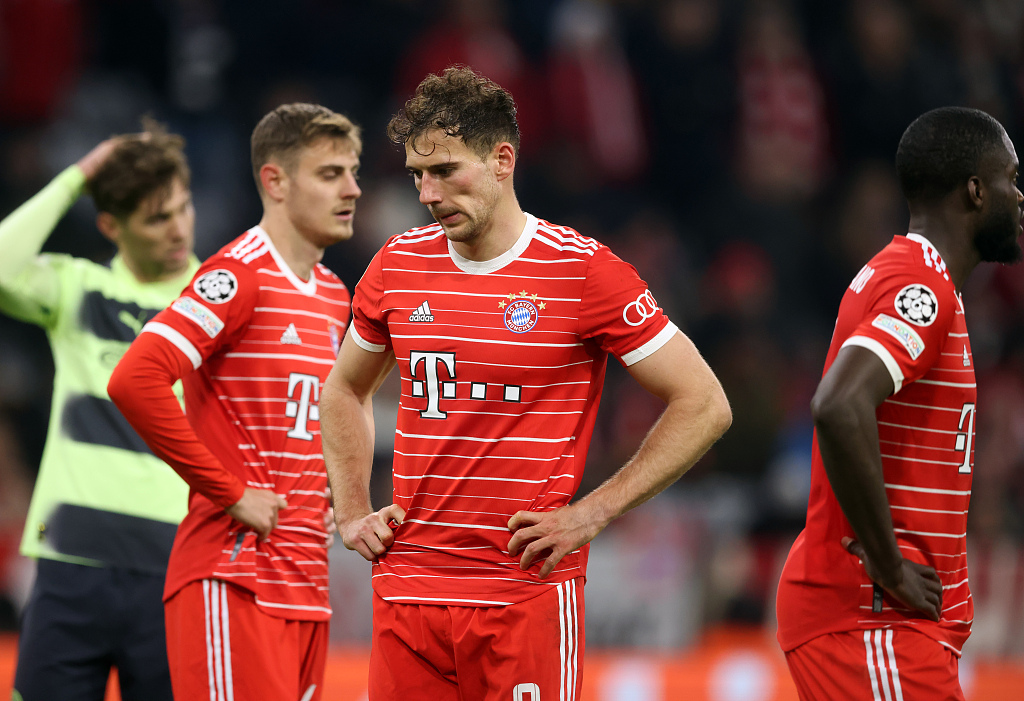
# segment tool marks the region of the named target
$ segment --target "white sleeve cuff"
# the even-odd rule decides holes
[[[372,343],[362,338],[359,334],[354,323],[350,323],[349,330],[355,343],[360,347],[368,352],[381,353],[386,350],[386,346]]]
[[[894,385],[894,389],[893,394],[898,393],[902,387],[904,376],[897,362],[885,346],[876,340],[869,337],[859,336],[854,336],[849,338],[843,343],[841,347],[852,346],[859,346],[868,349],[877,355],[882,361],[888,370],[892,378]]]
[[[202,356],[191,342],[179,332],[166,324],[158,322],[148,322],[143,328],[141,332],[147,332],[154,333],[168,340],[189,359],[192,364],[194,369],[198,369],[202,363]]]
[[[648,357],[658,350],[670,340],[675,335],[678,330],[677,326],[673,322],[669,321],[665,328],[653,338],[638,348],[622,356],[621,359],[624,365],[628,367],[643,359]]]

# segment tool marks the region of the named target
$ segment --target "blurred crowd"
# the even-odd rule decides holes
[[[822,368],[841,295],[862,264],[907,225],[908,214],[891,166],[900,135],[913,118],[932,107],[955,104],[982,108],[1001,121],[1020,152],[1024,142],[1024,0],[373,0],[5,0],[0,6],[0,215],[9,212],[105,136],[138,129],[140,115],[149,113],[187,138],[196,207],[198,254],[206,257],[258,220],[260,209],[248,166],[248,135],[261,114],[281,102],[317,101],[352,117],[365,130],[356,239],[328,251],[325,261],[352,289],[372,255],[388,236],[430,221],[403,166],[403,152],[385,139],[384,125],[425,74],[455,63],[468,64],[513,92],[524,138],[515,182],[524,210],[597,238],[635,266],[670,316],[697,344],[721,380],[732,403],[734,426],[691,473],[666,494],[612,527],[596,541],[587,598],[591,644],[686,645],[709,623],[737,621],[773,626],[775,581],[789,545],[803,523],[809,481],[812,426],[808,406]],[[1024,653],[1024,269],[983,265],[963,292],[979,385],[978,433],[970,533],[979,624],[973,644],[996,656]],[[0,317],[0,590],[8,591],[0,622],[10,628],[26,576],[15,552],[45,435],[52,368],[42,332]],[[593,489],[631,454],[661,407],[612,360],[583,489]],[[358,641],[369,629],[353,602],[367,598],[367,572],[343,550],[337,556],[335,636]],[[63,221],[46,247],[100,260],[113,252],[93,227],[91,204],[83,200]],[[388,501],[390,446],[396,388],[389,386],[379,402],[375,503]]]

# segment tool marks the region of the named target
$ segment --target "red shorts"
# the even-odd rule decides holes
[[[208,579],[189,583],[165,603],[167,649],[174,697],[179,700],[242,701],[262,699],[286,701],[318,701],[321,695],[328,640],[328,623],[290,620],[269,616],[256,606],[252,592],[220,580]]]
[[[580,700],[584,642],[584,614],[583,577],[561,583],[531,600],[506,606],[468,607],[390,603],[374,594],[373,625],[368,697],[370,701],[407,701],[414,698],[435,701],[576,701]]]
[[[861,630],[822,635],[786,653],[787,662],[801,701],[828,699],[834,701],[899,701],[921,699],[932,701],[965,701],[958,677],[958,657],[949,649],[930,637],[911,629],[899,628]]]

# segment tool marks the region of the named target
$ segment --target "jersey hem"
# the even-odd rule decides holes
[[[377,353],[381,353],[386,350],[386,346],[381,344],[374,344],[364,339],[358,332],[354,323],[349,325],[349,328],[354,342],[361,348],[369,352]]]
[[[624,365],[628,367],[652,355],[666,344],[675,334],[679,329],[673,322],[669,321],[665,327],[653,338],[638,348],[628,353],[624,354],[621,358]]]
[[[882,361],[889,372],[894,384],[894,389],[893,394],[898,393],[902,387],[904,376],[897,362],[885,346],[876,340],[865,336],[852,336],[845,341],[841,347],[854,346],[860,346],[874,353]]]

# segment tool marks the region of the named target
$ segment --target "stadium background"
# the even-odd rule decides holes
[[[694,339],[725,386],[736,418],[726,437],[677,486],[610,526],[594,543],[588,587],[587,697],[597,699],[703,698],[742,701],[795,698],[774,642],[774,590],[781,564],[803,520],[809,480],[811,424],[808,405],[822,366],[840,296],[861,265],[908,222],[891,164],[900,133],[915,116],[932,107],[956,103],[985,109],[1001,121],[1020,150],[1024,145],[1024,2],[1018,0],[599,0],[3,0],[0,4],[0,214],[6,214],[109,134],[135,130],[147,112],[187,137],[197,215],[197,250],[203,258],[259,220],[259,206],[248,164],[248,135],[261,114],[283,101],[316,101],[347,114],[364,127],[362,186],[354,240],[328,251],[325,261],[351,288],[384,238],[428,219],[403,168],[403,152],[384,137],[384,124],[424,75],[454,62],[469,64],[510,90],[519,104],[523,146],[515,183],[524,209],[599,239],[636,266],[672,319]],[[1024,281],[1023,270],[985,265],[976,270],[964,294],[979,384],[980,405],[969,544],[977,620],[962,668],[969,699],[1018,698],[1024,685]],[[10,683],[18,611],[31,581],[32,565],[15,554],[45,436],[52,368],[43,333],[0,316],[0,629],[0,697]],[[358,698],[370,625],[368,565],[338,545],[332,554],[335,648],[328,683],[336,699]],[[612,360],[583,490],[593,488],[629,456],[660,409]],[[85,197],[62,222],[45,248],[103,260],[112,252],[92,224],[92,205]],[[386,504],[396,387],[390,384],[379,399],[375,504]]]

